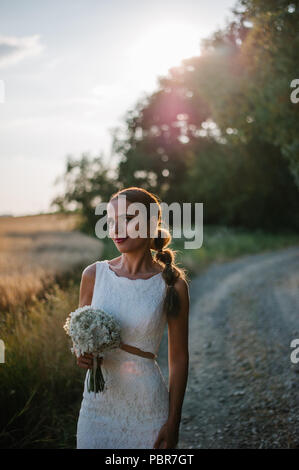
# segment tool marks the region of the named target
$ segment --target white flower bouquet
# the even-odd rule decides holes
[[[88,387],[88,391],[94,391],[95,394],[104,390],[105,383],[100,365],[98,365],[97,358],[103,356],[104,351],[115,349],[119,347],[121,343],[120,333],[121,329],[115,318],[100,309],[94,308],[88,306],[81,307],[70,313],[63,328],[73,341],[73,346],[70,350],[78,357],[87,353],[93,353],[93,369],[89,369]]]

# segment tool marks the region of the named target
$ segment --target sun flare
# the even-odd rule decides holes
[[[197,31],[184,23],[167,23],[165,22],[145,31],[143,35],[139,37],[135,44],[127,51],[127,58],[131,66],[141,68],[145,75],[148,71],[151,75],[153,72],[157,75],[167,74],[169,68],[180,65],[181,60],[192,56],[200,54],[199,43],[199,35]]]

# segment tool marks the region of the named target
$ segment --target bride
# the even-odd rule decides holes
[[[90,305],[95,308],[100,308],[115,317],[121,325],[122,348],[105,352],[99,362],[102,368],[106,389],[101,393],[95,394],[87,390],[87,373],[85,378],[83,396],[77,426],[77,448],[127,449],[172,449],[177,448],[182,407],[187,382],[189,362],[188,339],[189,292],[184,270],[175,265],[175,252],[168,248],[171,238],[170,232],[161,227],[161,207],[156,196],[142,188],[130,187],[117,192],[111,196],[107,209],[109,233],[120,253],[120,257],[110,260],[97,261],[84,269],[81,280],[79,306]],[[155,237],[139,238],[117,238],[120,225],[124,224],[127,235],[130,222],[135,216],[127,213],[129,205],[136,202],[142,203],[147,209],[147,222],[149,222],[150,204],[157,204],[158,217]],[[168,324],[168,350],[169,382],[168,387],[156,360],[160,344],[166,324]],[[92,355],[86,354],[79,357],[77,362],[80,367],[87,369],[92,368]],[[118,195],[126,196],[125,212],[121,213],[118,203]],[[156,252],[153,258],[152,251]]]

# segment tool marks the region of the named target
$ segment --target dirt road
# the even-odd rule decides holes
[[[200,276],[194,279],[190,286],[190,301],[189,349],[190,357],[189,378],[184,402],[178,448],[299,448],[299,364],[293,364],[290,359],[292,339],[299,338],[299,246],[282,250],[244,257],[221,264],[214,264]],[[160,348],[158,362],[164,375],[168,380],[167,361],[167,327]]]

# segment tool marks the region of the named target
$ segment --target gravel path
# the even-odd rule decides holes
[[[190,286],[190,299],[189,350],[190,357],[189,378],[184,401],[178,448],[299,448],[299,364],[293,364],[290,359],[292,339],[299,338],[299,246],[281,250],[243,257],[233,261],[210,266],[202,275],[194,279]],[[164,376],[168,380],[167,359],[167,327],[162,340],[158,361]]]

